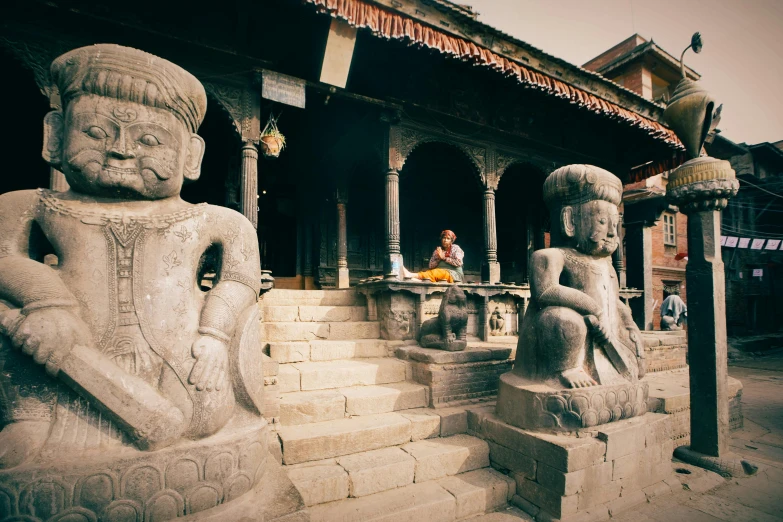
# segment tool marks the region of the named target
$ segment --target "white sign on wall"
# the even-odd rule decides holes
[[[737,247],[739,239],[738,237],[731,236],[727,236],[726,239],[725,246],[733,248]]]
[[[753,277],[762,277],[763,275],[763,269],[759,268],[760,269],[753,269],[753,271],[752,273]]]
[[[740,238],[739,241],[738,247],[743,249],[748,248],[751,240],[750,238]]]
[[[764,239],[753,239],[751,246],[752,251],[753,250],[761,250],[763,247],[766,240]]]
[[[777,250],[781,244],[781,240],[777,239],[769,239],[765,248],[767,250]]]

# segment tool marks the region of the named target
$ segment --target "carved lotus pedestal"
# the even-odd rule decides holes
[[[45,451],[32,462],[0,473],[0,520],[49,521],[97,521],[124,522],[178,520],[227,520],[269,521],[304,508],[299,495],[281,467],[267,452],[268,425],[264,419],[235,429],[225,429],[213,436],[199,441],[184,441],[167,448],[153,452],[139,451],[127,446],[117,446],[76,454]]]
[[[511,372],[500,376],[497,404],[497,415],[508,423],[519,428],[560,432],[572,432],[643,415],[647,412],[648,384],[644,380],[633,382],[625,381],[619,384],[570,389],[557,389],[545,383],[532,382]]]

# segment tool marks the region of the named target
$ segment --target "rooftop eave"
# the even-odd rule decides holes
[[[497,54],[540,73],[570,84],[594,95],[663,124],[662,117],[665,106],[646,99],[640,95],[615,83],[598,73],[584,69],[562,59],[552,56],[533,46],[471,17],[446,7],[446,0],[363,0],[378,5],[433,27],[442,32],[468,40]]]

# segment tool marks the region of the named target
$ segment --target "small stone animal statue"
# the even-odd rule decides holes
[[[499,307],[495,307],[495,309],[491,316],[489,320],[490,330],[490,335],[502,335],[504,331],[505,320],[499,310]]]
[[[467,346],[467,323],[468,319],[466,294],[458,285],[452,285],[446,292],[441,303],[437,318],[429,319],[422,324],[417,341],[422,347],[442,349],[449,351],[463,351]]]

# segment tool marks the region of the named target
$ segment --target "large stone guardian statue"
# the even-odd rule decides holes
[[[261,281],[257,238],[253,226],[242,215],[226,208],[184,202],[179,196],[183,183],[197,180],[206,144],[196,132],[207,109],[204,89],[195,77],[172,63],[138,50],[112,45],[96,45],[72,51],[56,59],[50,68],[64,107],[45,116],[43,158],[63,172],[72,189],[62,194],[46,190],[11,192],[0,196],[0,451],[0,519],[51,520],[166,520],[216,508],[229,520],[246,513],[262,518],[263,506],[247,507],[263,483],[276,481],[266,446],[267,429],[263,413],[263,376],[258,339],[257,298]],[[218,259],[216,284],[206,292],[199,285],[207,257]],[[59,263],[52,268],[42,262],[45,255],[56,254]]]
[[[620,300],[618,280],[610,258],[617,247],[618,206],[622,196],[622,185],[619,179],[608,171],[589,165],[570,165],[553,171],[544,182],[544,199],[551,212],[551,247],[534,252],[530,271],[531,299],[521,327],[514,369],[501,377],[497,411],[510,424],[527,428],[547,428],[568,431],[644,414],[646,410],[647,384],[639,381],[644,375],[643,344],[628,307]]]

